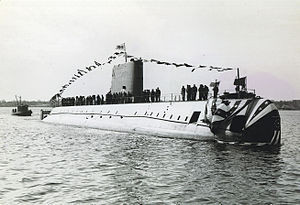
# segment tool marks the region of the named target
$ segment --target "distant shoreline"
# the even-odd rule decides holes
[[[273,101],[278,109],[281,110],[300,110],[300,100],[293,100],[289,101]],[[31,107],[52,107],[51,103],[47,101],[23,101],[24,104],[28,104],[30,108]],[[16,105],[15,101],[0,101],[0,107],[16,107]]]
[[[28,107],[52,107],[50,102],[46,101],[22,101],[23,104],[26,104],[30,106]],[[16,102],[14,101],[0,101],[0,107],[16,107]]]
[[[52,107],[51,105],[47,106],[49,105],[32,105],[34,106],[29,105],[29,107]],[[7,107],[11,108],[12,107],[17,107],[15,106],[8,106],[0,105],[0,107]]]
[[[279,110],[300,110],[300,100],[292,100],[290,101],[274,101],[274,102],[276,106]]]

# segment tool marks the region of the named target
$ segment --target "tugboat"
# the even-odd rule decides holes
[[[28,109],[28,105],[24,104],[22,104],[21,98],[20,96],[18,101],[18,96],[15,96],[16,100],[16,108],[12,109],[12,115],[21,116],[31,116],[32,112],[32,111]]]

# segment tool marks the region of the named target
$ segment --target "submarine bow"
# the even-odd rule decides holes
[[[241,143],[256,143],[272,145],[280,145],[281,141],[281,131],[280,116],[277,107],[269,100],[258,98],[253,99],[233,100],[224,100],[218,105],[216,110],[213,115],[212,120],[211,127],[211,131],[216,135],[222,140],[227,141],[233,141]]]

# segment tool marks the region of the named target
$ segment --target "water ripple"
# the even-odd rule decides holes
[[[212,142],[201,142],[185,140],[179,140],[124,133],[119,133],[68,126],[46,124],[39,120],[38,109],[34,109],[34,117],[28,118],[10,116],[10,108],[0,108],[0,122],[2,126],[0,130],[0,204],[136,204],[299,204],[300,170],[300,137],[300,112],[281,112],[284,144],[280,149],[270,149],[216,144]]]

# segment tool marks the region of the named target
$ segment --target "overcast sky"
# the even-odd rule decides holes
[[[59,91],[62,85],[67,84],[77,70],[93,64],[94,60],[104,63],[110,55],[115,52],[116,45],[126,42],[128,54],[171,62],[230,67],[240,67],[242,76],[248,75],[248,87],[256,90],[257,94],[270,99],[279,100],[300,99],[300,0],[267,1],[257,0],[218,1],[214,0],[174,1],[151,0],[147,1],[131,1],[54,0],[0,0],[0,99],[12,100],[16,94],[28,100],[48,100]],[[144,64],[144,88],[151,88],[160,87],[163,93],[179,92],[181,85],[207,83],[217,79],[221,80],[221,90],[234,88],[232,84],[235,77],[235,72],[218,73],[201,70],[193,72],[189,69],[162,66],[153,64]],[[109,90],[112,65],[108,65],[93,71],[78,80],[68,88],[64,95],[75,95],[104,94]],[[116,63],[124,62],[124,59],[118,59]]]

